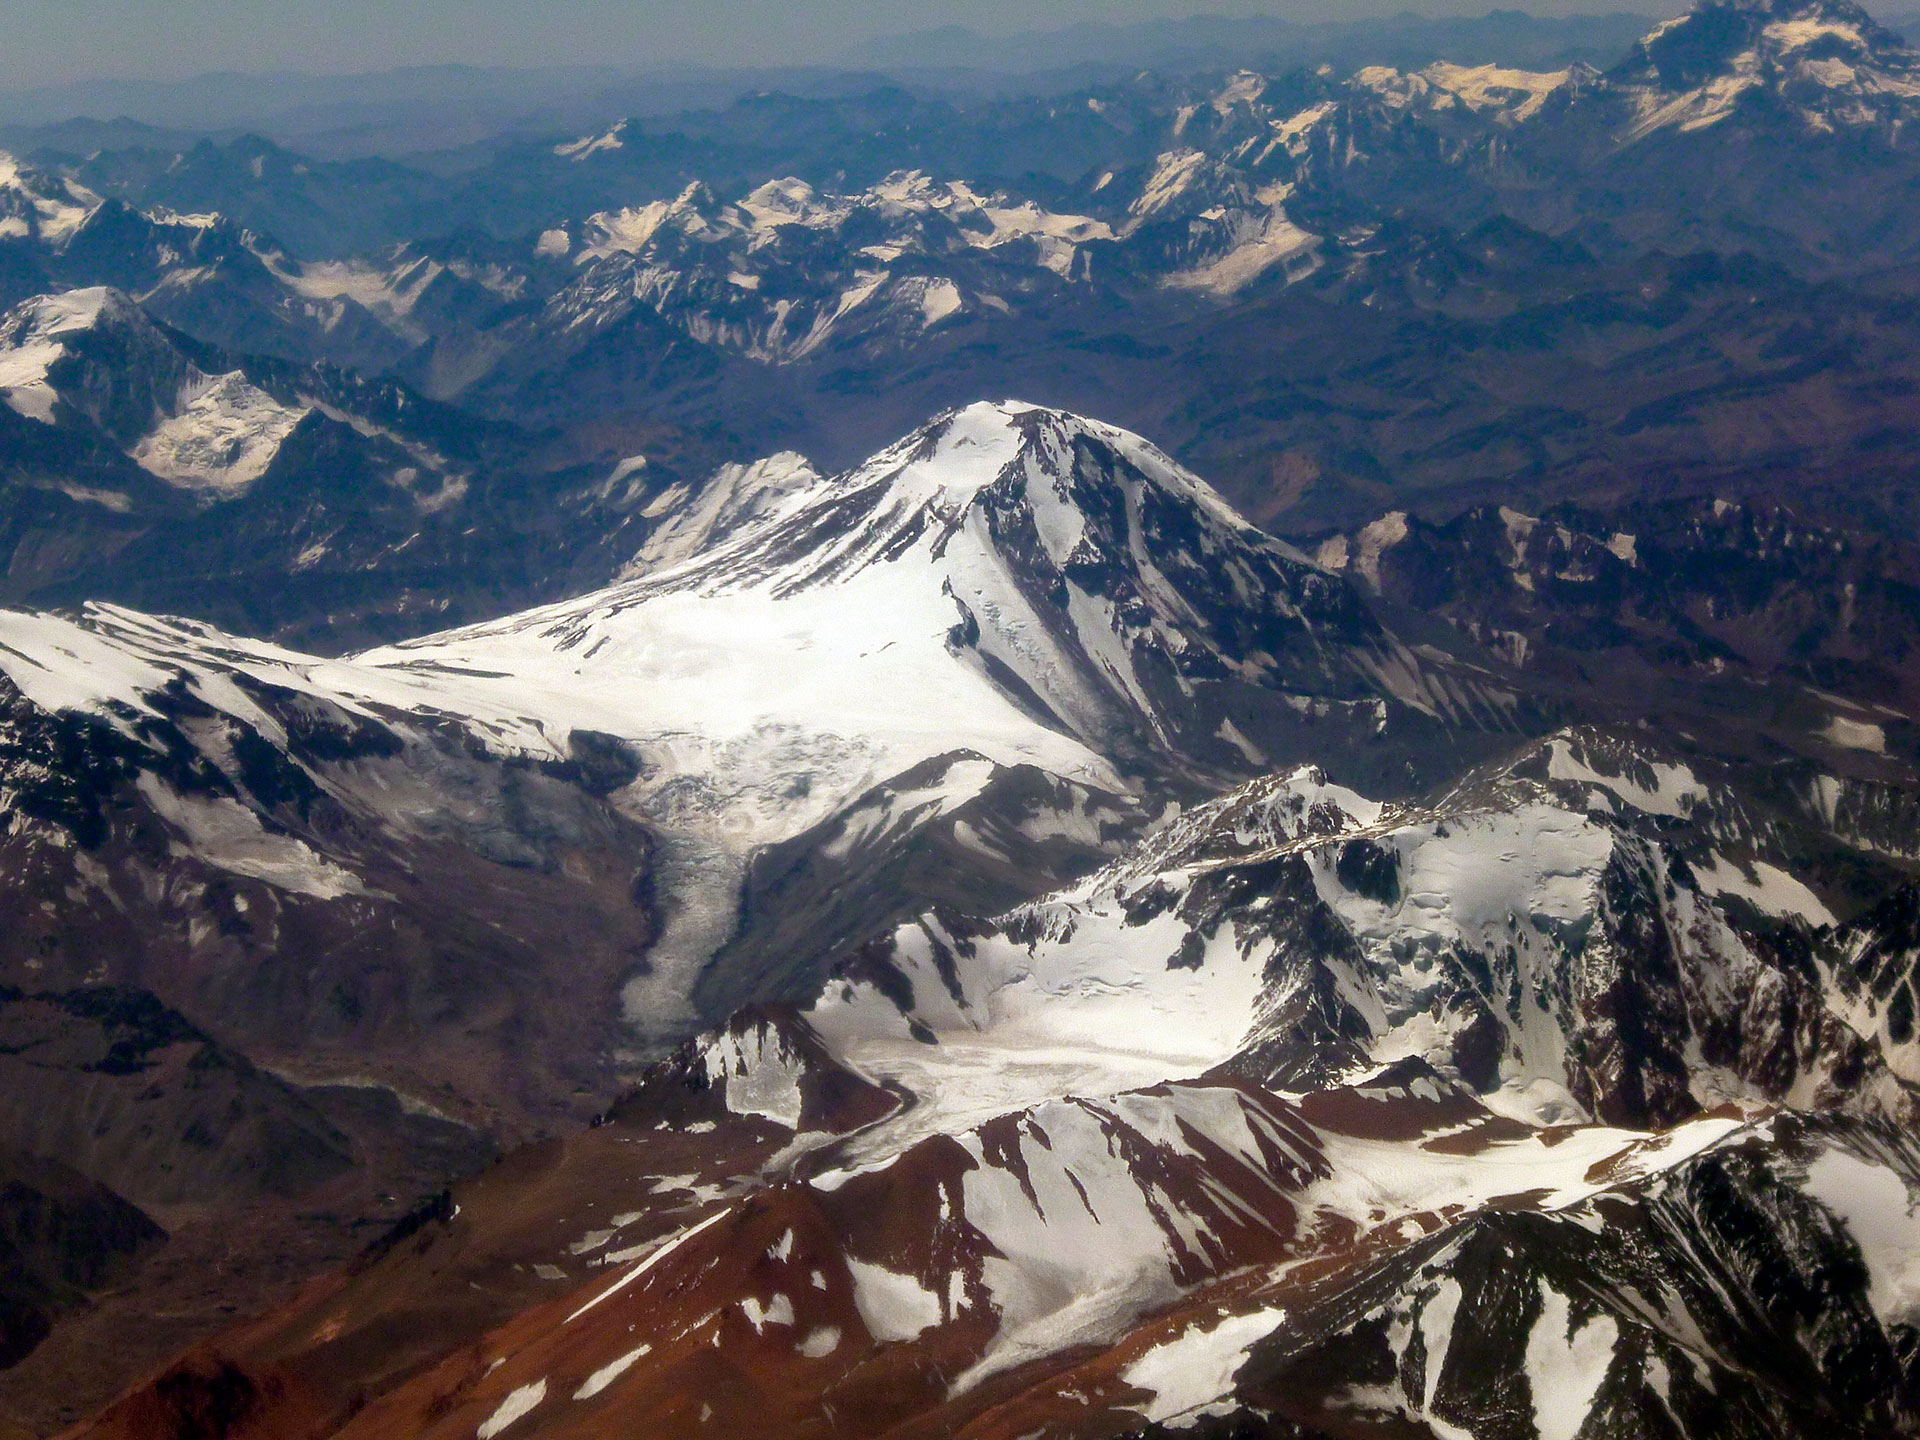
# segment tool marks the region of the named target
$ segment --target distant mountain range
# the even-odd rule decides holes
[[[1326,64],[1347,72],[1374,63],[1415,70],[1438,61],[1546,69],[1580,61],[1603,69],[1618,62],[1659,16],[1643,11],[1543,18],[1512,10],[1494,10],[1482,16],[1424,16],[1412,14],[1315,23],[1267,17],[1237,18],[1199,16],[1124,24],[1082,24],[1055,30],[1026,30],[991,36],[958,25],[875,39],[852,48],[844,58],[853,65],[888,72],[983,70],[1018,75],[1151,69],[1174,72],[1236,68],[1278,69]]]
[[[96,81],[0,92],[0,142],[26,147],[61,140],[85,150],[89,138],[139,143],[139,131],[102,129],[99,123],[126,121],[187,139],[252,132],[329,159],[456,150],[509,134],[536,133],[545,126],[606,124],[623,115],[650,116],[721,106],[766,89],[819,97],[851,93],[887,76],[927,90],[988,95],[1022,91],[1053,93],[1145,68],[1179,75],[1203,70],[1330,65],[1345,71],[1376,63],[1416,69],[1439,60],[1549,69],[1577,61],[1604,68],[1618,61],[1650,23],[1644,12],[1541,19],[1511,10],[1474,18],[1391,17],[1317,24],[1201,17],[988,36],[959,27],[874,39],[806,66],[769,69],[605,65],[542,69],[423,66],[367,75],[215,74],[179,82]]]

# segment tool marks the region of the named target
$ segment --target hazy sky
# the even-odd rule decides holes
[[[1492,0],[1143,0],[699,0],[258,0],[0,0],[0,86],[11,88],[90,78],[182,78],[218,70],[354,72],[430,63],[501,65],[609,64],[642,67],[682,60],[760,64],[833,60],[848,44],[872,36],[956,23],[992,33],[1195,14],[1264,14],[1310,21],[1417,10],[1433,13],[1485,13]],[[1577,10],[1664,10],[1658,0],[1539,0],[1524,7],[1543,15]]]

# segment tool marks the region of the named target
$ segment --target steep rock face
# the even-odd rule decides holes
[[[285,1075],[267,1072],[143,991],[97,984],[65,991],[0,989],[0,1286],[8,1343],[0,1372],[0,1411],[47,1432],[84,1417],[132,1374],[153,1367],[238,1311],[285,1303],[314,1273],[349,1258],[365,1241],[355,1231],[392,1223],[419,1192],[475,1170],[493,1151],[486,1137],[358,1078],[344,1086],[303,1087]]]
[[[277,243],[213,211],[184,214],[166,207],[140,209],[119,200],[88,195],[89,206],[66,235],[45,245],[45,272],[69,286],[109,286],[134,296],[156,319],[231,351],[303,362],[321,361],[377,371],[398,362],[418,339],[395,333],[391,319],[354,296],[366,297],[366,287],[355,283],[360,266],[320,266],[310,275],[305,267],[286,264]]]
[[[1920,1080],[1920,1055],[1915,1046],[1916,983],[1920,983],[1920,895],[1910,883],[1899,888],[1841,928],[1834,937],[1831,964],[1832,986],[1855,1028],[1874,1038],[1898,1074],[1910,1083]]]
[[[1064,779],[1031,764],[998,768],[976,789],[970,779],[987,761],[974,751],[931,758],[854,799],[815,827],[754,854],[742,879],[737,927],[696,981],[695,998],[701,1013],[726,1013],[754,999],[809,1000],[830,961],[932,904],[958,913],[1000,910],[1022,902],[1038,889],[1067,884],[1101,865],[1158,818],[1149,797],[1112,793],[1103,787]]]
[[[98,196],[61,176],[25,167],[9,155],[0,158],[0,219],[5,239],[36,241],[53,248],[65,243],[100,202]]]
[[[1434,1433],[1564,1436],[1588,1426],[1634,1433],[1654,1422],[1669,1434],[1734,1436],[1910,1433],[1917,1421],[1908,1322],[1875,1306],[1880,1255],[1849,1226],[1847,1203],[1829,1190],[1831,1176],[1872,1174],[1887,1144],[1881,1135],[1782,1118],[1621,1191],[1543,1214],[1519,1210],[1488,1215],[1326,1288],[1304,1307],[1277,1305],[1240,1325],[1202,1320],[1129,1373],[1165,1377],[1158,1434],[1286,1436],[1421,1423]],[[1196,1404],[1170,1362],[1225,1345],[1235,1393]],[[1912,1173],[1910,1156],[1884,1175]]]
[[[1893,537],[1829,523],[1778,504],[1704,500],[1662,504],[1644,502],[1602,512],[1567,506],[1537,516],[1506,506],[1475,507],[1438,525],[1397,510],[1356,531],[1327,538],[1315,550],[1318,561],[1399,605],[1441,618],[1492,653],[1566,684],[1574,666],[1633,666],[1660,670],[1673,685],[1699,688],[1734,677],[1746,683],[1797,683],[1828,692],[1806,699],[1805,726],[1830,749],[1896,757],[1906,749],[1899,710],[1914,693],[1916,558]]]
[[[213,1041],[147,994],[107,987],[30,995],[18,990],[0,991],[0,1027],[5,1039],[6,1101],[0,1108],[0,1142],[28,1154],[58,1157],[151,1214],[241,1196],[300,1197],[344,1173],[354,1161],[353,1143],[302,1094]]]
[[[736,1116],[757,1117],[793,1132],[850,1133],[869,1126],[896,1110],[907,1096],[881,1087],[840,1061],[804,1019],[785,1007],[752,1006],[736,1013],[724,1027],[687,1041],[674,1055],[647,1070],[640,1085],[623,1097],[619,1110],[624,1113],[655,1115],[676,1126],[715,1126]]]
[[[97,288],[38,297],[12,309],[0,323],[0,377],[6,381],[6,403],[17,412],[52,425],[58,405],[95,424],[129,449],[143,437],[157,414],[171,407],[187,376],[187,365],[141,310],[119,291]]]

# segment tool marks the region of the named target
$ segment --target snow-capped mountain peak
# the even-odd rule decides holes
[[[598,153],[622,149],[624,144],[622,137],[630,122],[622,118],[603,132],[582,137],[577,140],[556,145],[552,153],[561,158],[583,163]]]
[[[575,228],[545,232],[538,253],[570,257],[579,277],[549,301],[548,318],[567,332],[590,337],[640,305],[652,308],[701,338],[768,363],[802,359],[847,331],[879,331],[914,338],[967,314],[1006,313],[1012,302],[999,292],[1024,265],[1044,272],[1047,285],[1084,275],[1083,246],[1115,238],[1107,222],[1085,215],[1053,212],[1037,203],[904,169],[856,193],[828,193],[792,176],[771,178],[727,204],[697,180],[673,198],[592,215]],[[1027,285],[1016,278],[1011,294]]]
[[[1527,122],[1541,113],[1552,98],[1563,92],[1575,92],[1592,83],[1599,73],[1583,63],[1552,72],[1536,72],[1491,64],[1468,66],[1440,60],[1410,75],[1386,66],[1370,66],[1357,71],[1350,83],[1354,91],[1373,95],[1384,108],[1439,112],[1457,107],[1508,126]]]
[[[1063,412],[1008,400],[951,411],[847,473],[823,478],[793,456],[728,473],[709,504],[693,503],[631,579],[568,602],[362,654],[331,682],[389,705],[398,689],[500,743],[563,759],[582,730],[618,738],[639,756],[641,775],[626,797],[681,852],[700,854],[701,901],[651,956],[655,969],[632,1013],[668,1015],[736,924],[747,867],[776,847],[809,846],[833,865],[891,853],[1012,785],[1024,795],[1008,844],[1020,848],[1067,835],[1103,854],[1113,835],[1144,822],[1137,793],[1153,777],[1198,794],[1305,752],[1382,754],[1440,714],[1422,695],[1464,700],[1455,723],[1498,725],[1502,700],[1469,674],[1435,687],[1421,678],[1427,664],[1383,630],[1351,587],[1243,521],[1209,488],[1137,435]],[[955,820],[956,844],[978,863],[1003,864],[1006,852]],[[813,936],[779,945],[788,966]]]
[[[1632,142],[1662,130],[1697,131],[1722,123],[1739,109],[1765,96],[1783,105],[1814,132],[1871,127],[1895,120],[1920,97],[1920,56],[1849,0],[1707,0],[1685,14],[1654,29],[1610,78],[1633,100],[1637,113],[1625,137]]]
[[[13,409],[30,418],[52,423],[57,394],[49,378],[50,369],[67,354],[72,338],[106,322],[133,323],[138,309],[120,292],[104,287],[92,287],[29,299],[0,320],[0,391]]]
[[[147,472],[174,487],[221,499],[242,493],[265,472],[285,440],[308,412],[308,406],[284,404],[253,384],[241,370],[208,376],[186,357],[133,300],[115,288],[94,287],[34,297],[0,318],[0,399],[19,414],[52,427],[74,417],[97,428]]]
[[[528,674],[558,664],[574,687],[658,680],[646,709],[687,713],[672,726],[711,736],[781,722],[750,697],[792,696],[762,680],[791,670],[796,648],[829,665],[845,683],[810,700],[806,728],[862,739],[889,752],[888,766],[901,769],[961,744],[1008,764],[1048,756],[1055,773],[1084,772],[1060,746],[1112,754],[1193,750],[1174,737],[1199,722],[1210,735],[1222,722],[1196,699],[1206,686],[1301,684],[1355,702],[1373,691],[1332,657],[1340,647],[1383,645],[1387,640],[1345,585],[1238,517],[1212,490],[1140,438],[1101,423],[1017,402],[981,403],[943,416],[850,472],[823,480],[795,460],[743,469],[636,564],[636,577],[599,593],[492,624],[396,646],[365,657],[374,664]]]
[[[11,155],[0,151],[0,239],[35,239],[56,248],[65,244],[101,203],[100,197],[72,180],[27,169]]]
[[[1134,511],[1110,509],[1122,488],[1142,489],[1192,509],[1210,547],[1235,536],[1302,566],[1310,563],[1300,551],[1256,532],[1209,487],[1138,437],[1095,421],[1012,400],[980,403],[944,415],[850,472],[816,484],[786,487],[757,523],[696,558],[697,569],[710,578],[734,572],[736,565],[759,575],[779,567],[784,587],[816,582],[901,555],[913,536],[960,527],[977,507],[1025,507],[1040,545],[1055,566],[1064,567],[1087,547],[1133,544],[1137,562],[1150,564],[1137,534],[1101,534],[1138,525]],[[1075,467],[1082,446],[1105,450],[1108,470],[1092,473]]]

